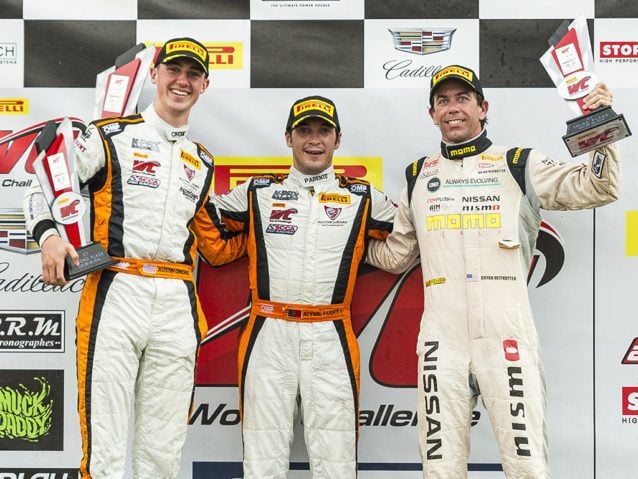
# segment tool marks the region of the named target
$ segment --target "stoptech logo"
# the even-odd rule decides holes
[[[601,41],[599,47],[599,55],[601,59],[617,59],[638,58],[638,41]]]
[[[632,342],[624,356],[621,364],[631,364],[635,365],[638,364],[638,337],[635,337]]]
[[[18,47],[17,43],[11,42],[0,42],[0,64],[16,64],[18,57]]]
[[[210,61],[210,68],[217,70],[230,69],[239,70],[243,69],[243,42],[225,42],[223,43],[205,43],[206,47],[209,53]]]
[[[29,110],[28,105],[28,99],[11,98],[0,98],[0,115],[24,115],[28,114]]]

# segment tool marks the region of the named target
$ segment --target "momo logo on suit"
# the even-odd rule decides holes
[[[0,450],[12,450],[23,451],[46,450],[59,451],[63,450],[63,426],[64,370],[3,370],[0,374]]]

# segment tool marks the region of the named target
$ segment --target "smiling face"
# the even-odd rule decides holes
[[[162,119],[173,126],[178,127],[187,123],[191,108],[197,101],[200,95],[205,91],[209,84],[209,80],[205,76],[201,68],[195,61],[188,58],[178,58],[165,64],[161,64],[151,70],[151,81],[157,85],[157,92],[154,101],[155,110]]]
[[[305,175],[314,175],[320,173],[332,165],[333,153],[340,146],[341,132],[337,133],[336,129],[324,120],[316,118],[311,118],[304,121],[291,131],[285,133],[287,145],[292,148],[293,158],[293,164],[295,168]]]
[[[438,86],[433,98],[433,105],[429,111],[432,120],[440,129],[443,141],[447,143],[462,143],[478,135],[482,129],[481,121],[486,119],[488,107],[488,102],[484,100],[480,101],[478,94],[466,84],[458,80],[450,79]]]

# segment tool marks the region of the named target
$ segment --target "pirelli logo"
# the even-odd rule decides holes
[[[451,66],[440,71],[433,76],[433,86],[435,85],[449,75],[459,75],[465,77],[469,82],[473,82],[473,76],[472,72],[466,69],[459,67],[455,66]]]
[[[327,112],[332,118],[334,115],[334,107],[328,103],[318,100],[310,100],[295,104],[294,109],[295,116],[299,115],[305,111],[310,110],[321,110]]]
[[[188,153],[182,150],[181,153],[180,158],[186,163],[187,163],[197,169],[201,169],[201,164],[200,160],[194,157]]]
[[[472,153],[476,151],[476,147],[475,145],[471,145],[471,146],[464,147],[456,149],[450,150],[449,149],[449,153],[451,158],[456,156],[468,154]]]
[[[626,256],[638,256],[638,210],[636,211],[626,211]]]
[[[189,51],[197,55],[200,59],[205,60],[206,52],[199,46],[193,42],[186,40],[178,40],[166,44],[166,48],[167,56],[170,56],[173,52],[180,51]]]
[[[445,277],[441,277],[439,278],[433,278],[427,281],[426,282],[426,287],[429,287],[434,285],[445,284],[446,280],[446,278]]]
[[[29,108],[28,99],[24,98],[0,98],[0,114],[7,115],[27,115],[29,112]]]
[[[222,43],[206,43],[205,45],[209,53],[210,63],[210,68],[218,70],[229,69],[243,69],[243,42],[224,42]]]
[[[273,157],[215,157],[214,188],[216,194],[223,194],[253,176],[268,174],[284,174],[288,173],[292,160],[289,156]],[[357,178],[365,179],[379,189],[383,190],[383,157],[334,157],[334,164],[335,173]]]
[[[344,195],[333,193],[321,193],[318,198],[320,203],[330,203],[349,204],[351,203],[351,199],[349,195]]]

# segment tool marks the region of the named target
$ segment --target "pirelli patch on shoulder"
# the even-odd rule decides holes
[[[592,172],[597,178],[601,178],[605,163],[607,155],[600,151],[596,150],[591,161],[591,168]]]

